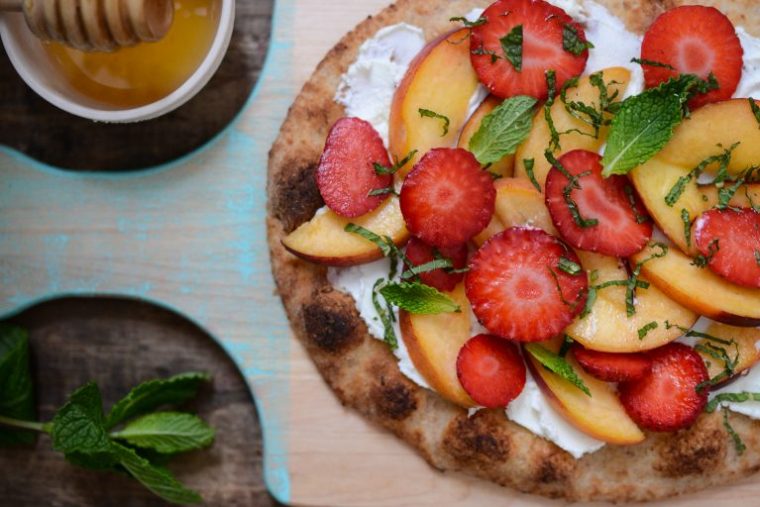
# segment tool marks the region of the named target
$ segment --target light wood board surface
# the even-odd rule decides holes
[[[224,132],[204,148],[166,166],[126,175],[68,173],[39,164],[9,149],[0,150],[0,315],[12,314],[39,301],[66,294],[120,294],[155,302],[186,315],[216,338],[236,362],[253,389],[264,429],[266,480],[271,491],[280,501],[302,505],[422,506],[427,505],[562,505],[542,498],[522,495],[468,477],[435,472],[405,445],[338,405],[291,334],[271,278],[265,238],[265,190],[267,153],[292,100],[323,54],[350,28],[385,5],[386,0],[277,0],[270,50],[263,75],[244,111]],[[671,506],[711,506],[729,500],[735,505],[758,505],[760,485],[749,482],[667,502]]]

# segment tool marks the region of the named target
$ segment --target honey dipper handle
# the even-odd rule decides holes
[[[0,0],[0,11],[21,11],[23,8],[23,0]]]

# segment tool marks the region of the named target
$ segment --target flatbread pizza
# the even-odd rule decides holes
[[[478,13],[468,21],[461,20],[475,9],[484,10],[492,3],[487,0],[400,0],[363,22],[340,40],[320,63],[295,100],[270,153],[268,181],[268,237],[274,278],[295,335],[305,348],[328,385],[343,404],[354,409],[404,440],[437,470],[461,471],[524,492],[573,501],[649,501],[729,483],[749,475],[760,469],[760,421],[733,411],[723,410],[703,411],[708,394],[700,395],[704,401],[691,423],[683,427],[669,426],[659,418],[654,425],[662,424],[661,428],[677,428],[671,431],[650,431],[645,423],[642,430],[634,428],[631,433],[642,432],[637,442],[621,437],[622,445],[615,445],[609,437],[591,452],[574,453],[507,417],[503,408],[473,409],[487,404],[474,402],[468,397],[483,399],[459,385],[450,388],[458,394],[446,395],[446,387],[435,389],[445,383],[423,373],[425,382],[415,382],[399,368],[399,360],[389,346],[370,332],[371,323],[362,317],[360,303],[350,294],[332,284],[328,266],[344,266],[366,262],[378,257],[377,247],[370,243],[371,256],[367,257],[367,244],[351,244],[345,248],[351,251],[342,259],[293,254],[294,247],[286,248],[287,238],[300,227],[324,214],[326,197],[317,182],[327,138],[337,134],[333,127],[342,118],[348,116],[344,105],[337,100],[346,74],[359,55],[363,44],[384,28],[402,23],[421,29],[425,43],[443,39],[445,43],[458,42],[470,48],[470,32],[487,23]],[[652,368],[652,350],[658,350],[681,335],[691,336],[689,350],[708,333],[703,330],[694,332],[692,326],[699,315],[707,315],[714,319],[744,326],[752,340],[755,318],[752,307],[742,314],[737,308],[735,320],[724,318],[727,313],[719,308],[713,312],[706,309],[698,312],[688,301],[679,299],[665,316],[671,316],[667,324],[664,318],[637,326],[639,337],[619,350],[605,350],[609,352],[640,352],[649,358],[648,368]],[[681,236],[670,243],[671,255],[660,258],[654,253],[646,257],[647,249],[654,250],[652,243],[645,247],[643,243],[634,250],[637,254],[617,255],[632,259],[627,267],[611,266],[583,251],[577,256],[568,252],[560,262],[577,266],[583,265],[589,271],[587,264],[600,265],[597,276],[604,276],[604,269],[621,269],[626,280],[631,280],[629,271],[637,271],[644,286],[652,283],[653,291],[671,294],[656,281],[659,273],[674,269],[681,246],[686,253],[704,243],[696,232],[720,230],[720,224],[711,228],[707,218],[699,218],[700,227],[689,240],[689,245],[682,245],[686,240]],[[530,104],[534,112],[532,132],[522,143],[510,164],[514,165],[514,177],[500,178],[511,182],[495,180],[497,205],[501,195],[527,195],[531,192],[540,197],[541,213],[545,213],[541,191],[548,193],[556,186],[561,208],[564,184],[551,185],[552,174],[541,174],[541,163],[547,167],[543,171],[557,171],[557,165],[543,161],[544,146],[540,148],[541,162],[536,158],[530,165],[531,178],[525,178],[527,154],[531,141],[536,135],[536,122],[545,121],[544,113],[546,97],[539,97]],[[667,1],[644,0],[626,1],[598,0],[594,5],[606,8],[630,33],[643,35],[658,17],[670,9],[687,4],[679,0]],[[730,2],[715,0],[696,3],[715,6],[728,16],[735,25],[744,27],[749,33],[760,33],[760,8],[748,1]],[[660,215],[659,209],[650,205],[648,189],[652,186],[641,178],[642,167],[636,167],[629,176],[638,198],[645,204],[656,224],[669,237],[667,208]],[[701,268],[700,275],[720,278],[722,285],[736,279],[731,265],[717,266],[718,255],[706,256],[694,249],[692,257],[702,257],[709,266]],[[477,266],[471,265],[465,283],[477,320],[486,327],[485,333],[502,328],[488,320],[485,311],[474,302],[476,274],[472,272]],[[366,213],[391,216],[393,212],[383,208],[395,196],[386,196],[399,191],[400,183],[394,188],[389,179],[384,192],[376,195],[384,204],[373,205],[378,211],[362,211],[362,217]],[[601,75],[603,84],[618,101],[628,97],[621,82],[605,70]],[[529,348],[523,343],[522,354],[527,360],[529,374],[539,379],[543,378],[546,363],[527,358]],[[726,139],[727,145],[714,156],[723,155],[727,167],[731,168],[730,157],[735,161],[744,156],[751,158],[752,154],[741,152],[742,145],[729,151],[731,143]],[[408,145],[380,166],[395,166],[403,154],[410,154],[415,159],[408,165],[419,164],[426,153],[413,154]],[[570,334],[578,343],[593,349],[593,333],[576,326]],[[727,376],[716,358],[711,364],[708,356],[705,365],[705,379],[713,380],[719,375]],[[589,126],[606,132],[610,127],[610,118],[622,109],[610,106],[608,112],[602,108],[600,124]],[[543,235],[559,234],[554,228],[560,229],[565,240],[571,236],[560,227],[561,221],[554,214],[543,229],[552,229]],[[647,305],[648,290],[641,289],[638,296],[620,303],[622,309],[627,304]],[[584,281],[578,297],[582,307],[587,301],[588,288],[601,286],[598,282]],[[493,245],[493,240],[477,240],[477,235],[469,234],[476,240],[470,247],[470,262],[476,263],[473,252],[483,245]],[[500,63],[516,68],[514,61],[507,62],[508,56],[492,55],[484,44],[480,57],[501,59]],[[443,129],[444,123],[434,109],[419,115]],[[402,334],[415,317],[402,311],[400,315]],[[729,182],[749,183],[753,174],[733,174]],[[315,233],[310,241],[319,242],[336,241],[335,236]],[[737,343],[731,376],[740,371],[739,347]],[[667,145],[661,154],[641,165],[660,163],[671,145]],[[521,235],[539,235],[535,228],[542,226],[531,223],[531,228],[521,229]],[[566,29],[565,37],[576,43],[585,44],[583,36],[568,34]],[[398,238],[389,233],[389,241],[403,245],[407,237],[401,234]],[[446,128],[458,129],[454,115],[445,119]],[[403,142],[384,132],[384,142],[398,145]],[[450,297],[455,302],[466,301],[463,288],[459,295],[454,291]],[[560,6],[583,5],[582,1],[551,2]],[[754,297],[754,288],[746,288],[746,297],[737,307]],[[685,126],[689,121],[699,122],[701,113],[695,109],[692,119],[683,119]],[[549,101],[554,95],[559,102],[561,83],[555,83],[555,95],[549,92]],[[702,350],[720,355],[720,351],[702,343]],[[464,33],[467,40],[453,40],[451,33]],[[632,388],[621,388],[630,397],[639,392]],[[583,46],[573,51],[579,54],[595,49]],[[503,229],[505,225],[521,225],[505,219],[497,229]],[[752,221],[746,207],[732,204],[738,214],[742,208]],[[749,186],[746,195],[750,200],[757,188]],[[602,150],[605,143],[597,136],[595,147]],[[574,308],[570,320],[577,318],[582,308]],[[455,146],[460,135],[458,131],[450,134]],[[675,323],[673,314],[682,316],[687,321]],[[388,217],[362,223],[382,224]],[[485,170],[497,169],[498,165],[488,163]],[[557,349],[549,347],[552,357],[558,357]],[[571,276],[565,267],[559,277]],[[646,75],[646,64],[652,66],[658,62],[642,62]],[[753,357],[754,348],[750,345],[747,354]],[[578,372],[583,369],[575,362],[571,362]],[[563,92],[572,93],[572,86],[567,86]],[[726,218],[722,215],[711,218],[715,221]],[[450,326],[455,328],[460,321],[451,321]],[[609,384],[611,393],[616,393],[614,384]],[[680,138],[676,128],[676,139],[669,143],[676,143]],[[330,201],[330,209],[341,206]],[[743,107],[751,114],[745,98]],[[430,235],[432,243],[439,240],[436,236]],[[720,199],[720,191],[716,190],[715,199]],[[503,332],[508,335],[514,330],[510,328]],[[522,182],[510,183],[522,176]],[[622,295],[627,287],[618,287]],[[640,427],[638,415],[632,415]],[[491,93],[499,86],[489,86]],[[644,243],[650,240],[651,228]],[[502,102],[491,97],[495,105]],[[353,222],[349,217],[341,224]],[[585,365],[579,352],[578,361]],[[712,161],[720,166],[720,158]],[[557,159],[563,150],[556,150]],[[679,232],[684,226],[678,221]],[[692,223],[698,216],[693,212]],[[632,285],[639,283],[634,276]],[[597,294],[597,301],[605,299]],[[710,213],[705,207],[705,217]],[[576,85],[580,91],[582,82]],[[692,94],[688,100],[696,100]],[[524,90],[517,95],[526,95]],[[358,238],[359,243],[367,238]],[[521,343],[531,340],[516,340]],[[713,198],[711,193],[705,200]],[[716,267],[711,264],[715,258]],[[583,29],[583,21],[578,26]],[[564,278],[556,283],[564,283]],[[704,297],[709,302],[709,294]]]

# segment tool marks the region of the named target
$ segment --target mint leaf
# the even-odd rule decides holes
[[[568,52],[576,56],[580,56],[586,50],[595,47],[591,42],[582,39],[579,35],[577,28],[571,24],[565,24],[563,28],[563,49]]]
[[[643,59],[637,58],[632,58],[631,61],[632,63],[636,63],[642,66],[646,66],[664,68],[674,71],[676,71],[675,67],[669,64],[664,63],[652,60]]]
[[[390,283],[379,289],[379,291],[386,300],[390,303],[413,314],[435,314],[451,312],[460,312],[461,308],[447,296],[436,289],[427,285],[417,282],[401,282],[399,283]]]
[[[448,20],[451,22],[461,22],[464,27],[471,28],[483,25],[487,22],[487,18],[480,16],[477,20],[473,21],[469,21],[466,17],[452,17]]]
[[[655,321],[651,321],[653,322],[650,322],[638,329],[638,334],[639,340],[643,340],[649,332],[653,330],[658,328],[658,323]]]
[[[442,129],[442,133],[441,137],[447,136],[449,129],[450,121],[448,117],[430,110],[422,108],[418,108],[418,112],[422,118],[431,118],[440,120],[443,122]]]
[[[662,149],[672,137],[676,126],[682,121],[683,115],[682,107],[685,101],[681,94],[664,92],[661,86],[625,100],[612,121],[606,149],[602,161],[604,167],[603,176],[608,177],[614,174],[626,174],[634,168],[646,162]]]
[[[383,339],[392,351],[398,349],[398,340],[393,325],[395,321],[395,317],[391,304],[384,300],[385,305],[380,301],[379,292],[380,288],[384,287],[385,280],[381,278],[376,280],[373,286],[372,297],[372,303],[384,327],[384,334]]]
[[[376,162],[373,163],[373,167],[376,174],[381,175],[394,174],[408,163],[416,154],[417,150],[416,149],[410,151],[404,158],[399,161],[396,161],[393,166],[389,167],[384,166]]]
[[[146,415],[136,419],[127,424],[122,430],[111,434],[113,438],[124,440],[133,446],[151,449],[164,454],[170,454],[189,451],[206,447],[214,441],[215,431],[197,416],[192,414],[175,412],[159,412]]]
[[[210,376],[206,373],[188,372],[164,379],[151,380],[143,383],[134,388],[122,399],[113,406],[107,418],[105,425],[109,429],[121,422],[137,415],[145,413],[163,405],[179,405],[194,397],[202,383],[210,380]]]
[[[85,454],[108,453],[110,449],[110,443],[105,427],[100,390],[93,381],[79,388],[70,396],[68,402],[61,407],[53,418],[51,436],[55,450],[66,453],[81,453]]]
[[[199,503],[203,500],[198,493],[187,488],[170,474],[166,469],[153,465],[147,460],[138,455],[134,450],[112,441],[111,449],[121,465],[136,479],[152,492],[162,498],[170,502],[180,504]]]
[[[751,110],[755,118],[758,123],[759,128],[760,126],[760,105],[759,107],[757,103],[754,98],[750,98],[748,99],[751,109]]]
[[[681,211],[681,219],[683,224],[684,230],[685,239],[687,247],[691,247],[691,226],[692,226],[690,214],[687,209],[683,208]]]
[[[746,450],[746,446],[742,440],[740,436],[734,429],[730,423],[728,417],[728,411],[724,409],[723,414],[723,423],[724,427],[732,439],[736,451],[738,455],[742,455]]]
[[[533,109],[537,102],[534,98],[526,96],[516,96],[506,100],[484,117],[478,130],[470,140],[468,148],[482,165],[486,165],[497,162],[507,155],[514,154],[519,144],[523,142],[530,132],[532,125]]]
[[[582,272],[582,268],[580,265],[569,259],[564,257],[561,257],[558,264],[558,268],[568,274],[572,276],[578,275]]]
[[[521,72],[522,68],[523,50],[523,25],[521,24],[514,27],[507,35],[500,39],[502,49],[506,57],[513,66],[516,71]]]
[[[590,397],[591,393],[583,381],[577,374],[570,363],[564,358],[548,350],[541,345],[534,343],[525,344],[525,349],[541,364],[548,370],[566,380]]]
[[[28,334],[25,329],[7,323],[0,323],[0,415],[14,419],[30,421],[35,419],[35,408],[33,394],[33,387],[29,367]],[[37,436],[34,432],[15,430],[0,427],[0,446],[19,444],[32,444]]]
[[[750,401],[760,401],[760,393],[755,393],[743,391],[744,392],[728,393],[718,393],[713,399],[709,401],[705,408],[706,412],[710,413],[714,412],[721,403],[729,402],[732,403],[740,403]]]
[[[541,187],[536,179],[534,172],[535,160],[532,158],[528,159],[524,159],[523,162],[526,173],[531,183],[536,190],[540,193],[542,193]]]

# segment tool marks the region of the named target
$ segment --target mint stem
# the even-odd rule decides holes
[[[0,425],[3,425],[16,428],[40,432],[49,433],[50,427],[48,423],[37,422],[31,421],[26,421],[10,418],[4,416],[0,416]]]

